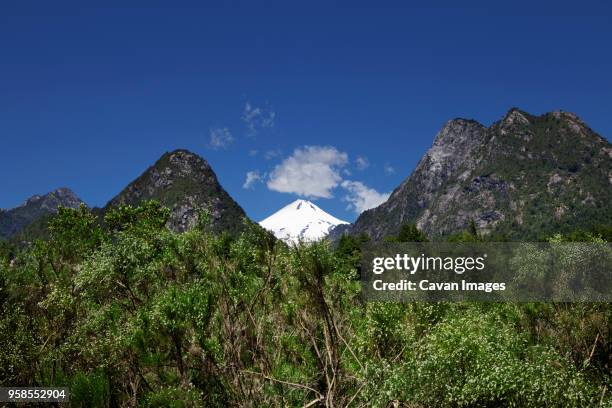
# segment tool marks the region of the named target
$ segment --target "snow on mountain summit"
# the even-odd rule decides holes
[[[338,219],[327,213],[311,202],[306,200],[299,199],[279,210],[259,223],[264,228],[271,231],[278,238],[290,243],[306,242],[319,240],[327,235],[331,229],[340,224],[348,224],[348,222]]]

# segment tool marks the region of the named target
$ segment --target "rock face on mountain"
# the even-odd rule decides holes
[[[19,206],[15,208],[7,210],[0,210],[0,238],[10,238],[17,234],[33,222],[43,217],[52,215],[56,213],[59,206],[70,208],[77,208],[83,202],[69,188],[60,188],[44,195],[36,195],[31,197]]]
[[[376,239],[396,233],[402,223],[414,223],[431,237],[445,236],[466,228],[472,220],[482,234],[500,234],[512,239],[534,239],[548,232],[590,227],[596,224],[612,224],[612,145],[592,130],[574,114],[557,111],[536,117],[513,107],[502,119],[488,128],[473,120],[457,119],[447,122],[437,135],[432,146],[422,158],[411,175],[396,188],[387,201],[378,207],[362,213],[351,229],[352,234],[365,233]]]
[[[171,217],[169,221],[169,227],[174,230],[180,232],[186,231],[196,225],[199,209],[205,209],[209,211],[213,230],[235,232],[242,228],[243,219],[246,215],[243,210],[220,185],[215,174],[210,166],[204,159],[193,153],[186,150],[176,150],[165,154],[153,165],[104,206],[104,212],[110,208],[122,205],[136,205],[142,201],[154,199],[171,209]]]

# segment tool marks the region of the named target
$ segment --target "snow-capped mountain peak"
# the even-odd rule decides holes
[[[319,240],[327,235],[331,229],[340,224],[348,224],[348,222],[338,219],[327,213],[310,201],[299,199],[279,210],[259,223],[264,228],[273,232],[276,237],[290,243],[307,242]]]

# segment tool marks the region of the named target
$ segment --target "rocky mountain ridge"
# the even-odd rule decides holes
[[[180,232],[186,231],[196,225],[198,218],[198,212],[202,209],[208,211],[213,229],[218,232],[223,231],[235,232],[241,229],[243,220],[246,216],[245,212],[230,196],[219,183],[216,175],[207,161],[196,154],[184,149],[179,149],[165,154],[105,205],[102,212],[121,205],[136,205],[145,200],[157,200],[172,211],[168,226],[175,231]]]
[[[241,230],[246,215],[242,208],[233,200],[220,184],[214,172],[206,160],[195,154],[182,148],[165,154],[128,185],[102,208],[92,209],[101,219],[108,210],[123,205],[136,205],[145,200],[157,200],[172,211],[168,226],[178,232],[186,231],[196,225],[200,210],[207,211],[212,229],[217,232],[226,231],[231,233]],[[9,239],[32,226],[31,236],[36,237],[45,235],[47,218],[56,213],[59,206],[76,208],[83,202],[68,188],[61,188],[42,196],[33,196],[18,207],[8,210],[0,210],[0,239]]]
[[[62,187],[43,195],[35,195],[29,198],[17,207],[11,209],[5,210],[0,209],[0,239],[7,239],[17,234],[33,222],[42,217],[49,216],[57,213],[57,208],[60,206],[71,208],[77,208],[83,202],[74,192],[67,188]]]
[[[536,116],[512,107],[503,118],[487,128],[474,120],[456,119],[447,122],[436,136],[433,145],[420,160],[412,174],[397,187],[386,202],[361,214],[349,232],[354,234],[365,233],[375,239],[396,233],[402,223],[414,223],[432,237],[448,235],[466,228],[472,219],[482,234],[500,234],[512,239],[535,239],[541,233],[612,222],[612,147],[608,141],[597,134],[574,114],[558,111]]]
[[[612,223],[612,145],[592,130],[575,114],[558,111],[535,116],[514,107],[500,120],[487,127],[472,119],[454,119],[447,122],[437,134],[431,147],[421,159],[412,173],[393,192],[386,202],[361,214],[353,226],[339,222],[331,236],[347,232],[353,234],[365,233],[377,240],[396,233],[403,223],[414,223],[432,238],[446,236],[466,228],[473,221],[481,234],[497,234],[516,240],[535,239],[546,233]],[[169,227],[176,231],[184,231],[196,225],[200,208],[209,211],[213,231],[240,231],[246,214],[220,185],[215,173],[205,160],[192,152],[180,149],[165,154],[97,212],[101,215],[110,209],[124,204],[136,205],[144,200],[155,199],[171,209]],[[22,205],[10,210],[0,210],[0,239],[14,236],[36,220],[53,215],[59,206],[75,208],[83,202],[69,189],[62,188],[42,196],[33,196]]]

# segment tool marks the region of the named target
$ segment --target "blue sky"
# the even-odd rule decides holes
[[[602,136],[612,136],[612,9],[605,3],[490,2],[488,6],[462,2],[462,7],[405,6],[410,2],[193,2],[146,2],[147,7],[121,7],[121,3],[65,2],[32,2],[4,2],[0,9],[0,208],[14,207],[29,196],[67,185],[92,207],[104,204],[166,151],[185,147],[209,160],[222,184],[254,220],[259,220],[300,195],[315,198],[318,205],[341,219],[354,220],[359,209],[382,198],[408,176],[445,121],[457,117],[473,118],[489,126],[514,105],[535,114],[558,109],[575,112]],[[251,186],[243,188],[250,171]]]

